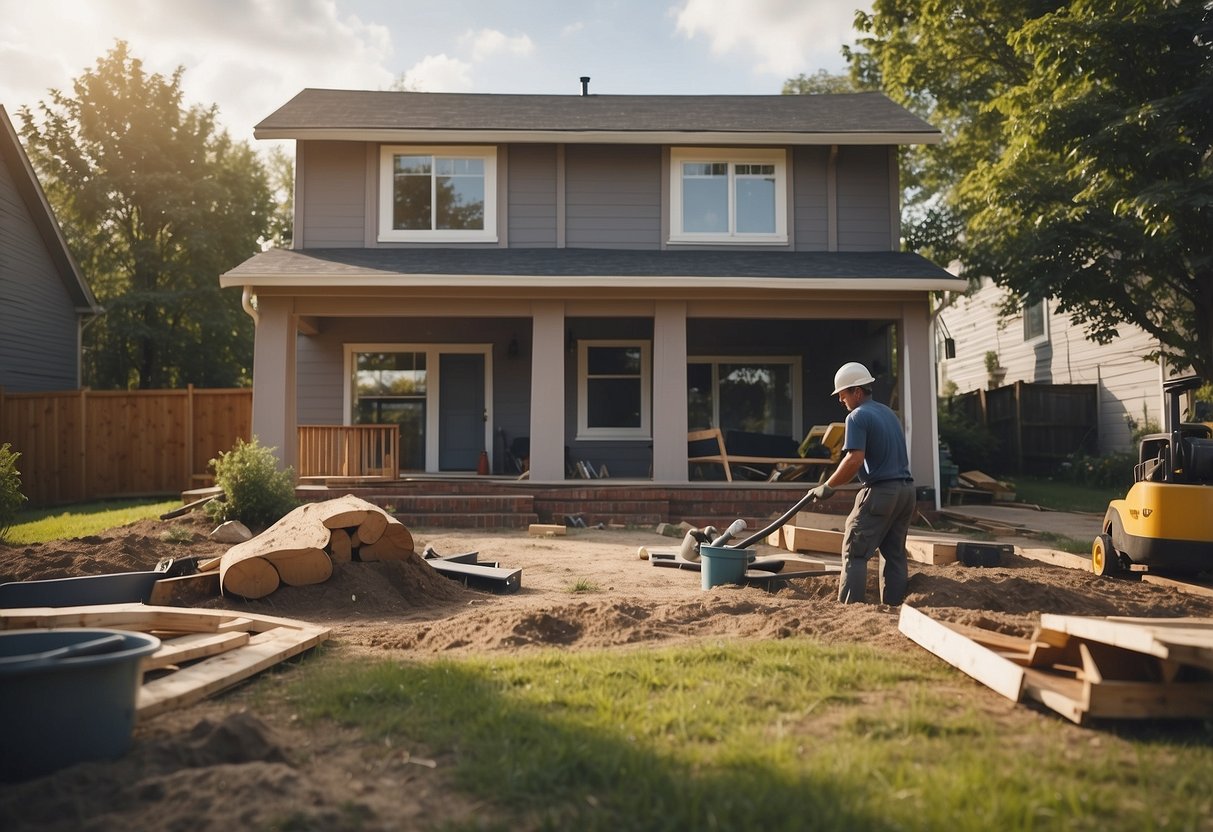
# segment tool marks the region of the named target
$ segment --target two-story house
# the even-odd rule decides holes
[[[101,311],[73,256],[5,108],[0,105],[0,388],[12,393],[73,390],[80,386],[82,329],[85,322]]]
[[[900,252],[899,146],[939,141],[940,132],[880,94],[793,96],[601,96],[583,95],[488,95],[306,89],[255,127],[256,138],[296,141],[295,223],[292,249],[262,252],[220,277],[223,287],[240,287],[256,312],[253,433],[292,462],[297,425],[390,421],[400,424],[402,471],[474,471],[482,449],[499,456],[502,436],[528,438],[531,480],[563,481],[569,456],[608,466],[612,477],[687,483],[687,431],[711,425],[800,439],[811,425],[841,420],[846,412],[831,393],[834,370],[848,360],[864,361],[877,377],[877,396],[898,410],[906,426],[915,478],[922,486],[937,482],[933,337],[928,291],[964,288],[964,282],[916,255]]]

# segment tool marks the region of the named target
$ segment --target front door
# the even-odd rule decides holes
[[[481,451],[486,450],[485,441],[486,410],[485,403],[485,355],[477,353],[442,353],[439,360],[438,438],[439,442],[438,467],[440,471],[476,471]]]

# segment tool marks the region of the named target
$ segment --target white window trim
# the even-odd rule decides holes
[[[710,355],[708,356],[688,356],[687,364],[709,364],[715,366],[722,364],[766,363],[790,365],[791,369],[792,391],[792,424],[793,436],[807,432],[802,429],[803,420],[802,405],[803,397],[801,388],[802,380],[802,360],[801,356]],[[713,426],[720,426],[720,403],[718,371],[714,370],[712,378],[713,387],[712,394],[713,407],[712,420]]]
[[[1030,345],[1048,341],[1050,332],[1050,314],[1048,301],[1042,299],[1040,302],[1042,323],[1041,334],[1029,338],[1026,335],[1027,317],[1028,307],[1024,307],[1021,316],[1021,321],[1022,327],[1021,332],[1024,336],[1023,343]]]
[[[786,245],[788,241],[787,222],[787,154],[785,149],[707,148],[675,148],[670,150],[670,230],[668,243],[675,244],[725,243],[739,245]],[[735,228],[735,206],[734,169],[737,164],[775,164],[775,232],[771,234],[739,233],[732,231],[725,233],[683,232],[682,165],[688,162],[718,163],[724,162],[729,165],[728,203],[730,229]]]
[[[437,146],[383,145],[380,152],[379,175],[379,205],[378,242],[497,242],[497,146]],[[394,160],[395,155],[431,155],[449,158],[478,158],[484,161],[485,174],[484,189],[484,230],[404,230],[392,228],[394,184]]]
[[[577,440],[639,440],[652,438],[651,421],[651,343],[646,340],[593,340],[579,339],[577,343],[578,352],[577,391],[578,409]],[[641,353],[640,383],[641,389],[641,425],[636,428],[592,428],[588,426],[588,348],[603,347],[637,347]]]
[[[426,357],[426,423],[435,427],[426,431],[425,473],[441,473],[438,467],[440,448],[438,427],[440,410],[439,394],[440,388],[440,357],[444,354],[483,354],[485,361],[485,388],[486,416],[484,434],[485,449],[493,448],[493,370],[491,344],[460,343],[345,343],[343,365],[343,425],[352,425],[352,391],[350,382],[354,366],[355,353],[400,352],[424,353]]]

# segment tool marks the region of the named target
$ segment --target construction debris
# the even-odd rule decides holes
[[[549,524],[530,524],[528,528],[528,533],[532,536],[563,536],[567,534],[567,529],[565,525]]]
[[[378,506],[350,494],[340,498],[299,506],[260,534],[231,548],[222,556],[219,570],[222,592],[250,599],[263,598],[281,585],[298,586],[322,583],[332,575],[333,561],[359,560],[364,561],[400,560],[414,553],[412,536],[406,527]]]
[[[921,646],[1014,702],[1036,702],[1081,725],[1090,719],[1205,718],[1213,717],[1213,619],[1177,618],[1170,619],[1100,618],[1043,614],[1033,637],[1029,639],[933,619],[908,605],[902,605],[898,629]]]
[[[136,719],[142,719],[198,702],[328,639],[329,629],[293,619],[257,615],[251,612],[152,606],[136,603],[56,608],[12,609],[0,611],[0,630],[90,627],[153,633],[161,639],[161,647],[142,661],[143,680],[136,697]]]

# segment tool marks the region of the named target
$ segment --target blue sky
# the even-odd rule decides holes
[[[844,71],[841,46],[854,40],[852,24],[856,8],[870,8],[870,2],[843,0],[429,0],[0,0],[0,101],[10,112],[45,99],[49,88],[68,89],[72,80],[122,38],[150,71],[168,74],[181,65],[187,104],[218,104],[222,123],[236,139],[252,140],[252,126],[305,87],[386,89],[402,81],[407,88],[427,91],[580,94],[579,75],[589,75],[592,94],[776,94],[787,77],[819,70]]]

